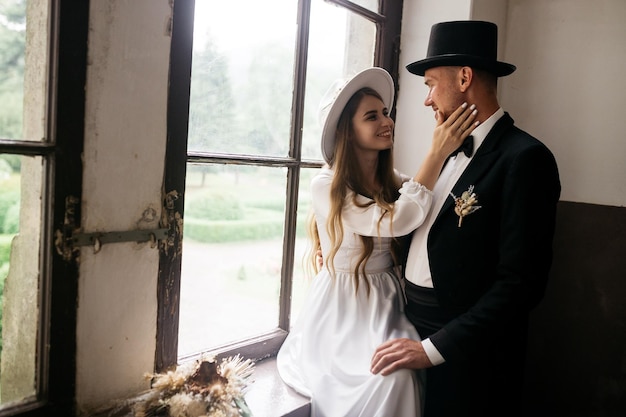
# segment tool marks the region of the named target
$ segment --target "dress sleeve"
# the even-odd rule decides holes
[[[432,202],[432,192],[422,185],[410,179],[403,183],[399,191],[401,195],[394,204],[393,216],[375,204],[370,204],[365,207],[358,207],[353,202],[354,193],[349,192],[344,203],[342,217],[345,229],[364,236],[383,237],[400,237],[410,233],[422,224],[430,209]],[[327,219],[330,207],[330,189],[332,181],[333,171],[328,169],[323,169],[312,181],[311,190],[313,198],[313,205],[315,212],[319,219]],[[361,204],[367,204],[373,201],[369,198],[358,194],[357,201]]]
[[[411,180],[413,178],[409,176],[394,169],[394,173],[398,179],[400,183],[404,183]]]

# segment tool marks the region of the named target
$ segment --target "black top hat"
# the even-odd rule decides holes
[[[427,69],[440,66],[467,66],[488,71],[499,77],[508,75],[515,71],[516,67],[511,64],[497,61],[497,27],[494,23],[481,21],[454,21],[440,23],[432,25],[427,54],[427,58],[409,64],[406,68],[413,74],[423,76]]]

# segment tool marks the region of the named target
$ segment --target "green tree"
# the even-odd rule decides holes
[[[229,70],[227,58],[217,50],[213,41],[209,38],[203,49],[194,53],[192,65],[192,79],[190,95],[189,126],[188,140],[190,149],[196,150],[232,152],[231,146],[237,134],[237,127],[234,121],[234,104],[229,76]]]
[[[293,51],[285,46],[278,43],[271,43],[256,49],[251,61],[248,71],[247,83],[243,92],[242,109],[240,116],[240,125],[246,129],[245,136],[249,144],[255,152],[274,155],[285,155],[289,144],[294,75],[293,70]]]

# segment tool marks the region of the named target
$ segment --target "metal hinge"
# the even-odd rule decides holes
[[[59,230],[56,231],[55,246],[58,253],[67,261],[71,260],[74,253],[78,253],[78,247],[83,246],[92,246],[95,254],[99,252],[103,244],[109,243],[128,242],[133,242],[141,243],[151,241],[150,247],[153,248],[157,246],[157,242],[161,240],[166,241],[168,238],[168,233],[169,229],[165,228],[155,229],[147,229],[128,231],[105,232],[77,233],[66,228],[64,233]]]
[[[71,261],[78,253],[78,247],[83,246],[92,246],[95,254],[99,252],[103,244],[122,242],[151,242],[151,248],[157,247],[157,241],[167,241],[169,238],[168,234],[169,228],[147,229],[142,229],[127,231],[99,232],[83,233],[75,225],[76,208],[79,203],[79,199],[74,196],[68,196],[65,201],[65,211],[64,222],[62,228],[55,231],[54,243],[58,254],[62,256],[65,261]]]
[[[151,241],[151,248],[156,247],[158,240],[164,240],[168,238],[168,228],[161,228],[159,229],[147,229],[127,231],[102,232],[82,233],[71,234],[71,243],[75,246],[93,246],[95,253],[99,252],[102,245],[107,243],[130,242],[135,242],[139,243]]]

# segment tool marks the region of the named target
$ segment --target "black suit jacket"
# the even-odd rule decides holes
[[[460,228],[452,197],[448,197],[431,228],[428,238],[428,252],[433,284],[440,305],[452,318],[443,328],[431,335],[430,339],[448,362],[477,360],[476,354],[480,353],[495,367],[516,367],[523,366],[526,343],[527,312],[541,300],[547,282],[552,256],[552,241],[555,225],[556,208],[560,193],[560,181],[556,162],[551,152],[539,141],[515,126],[512,118],[506,113],[492,129],[451,191],[458,197],[472,185],[481,208],[465,217]]]

